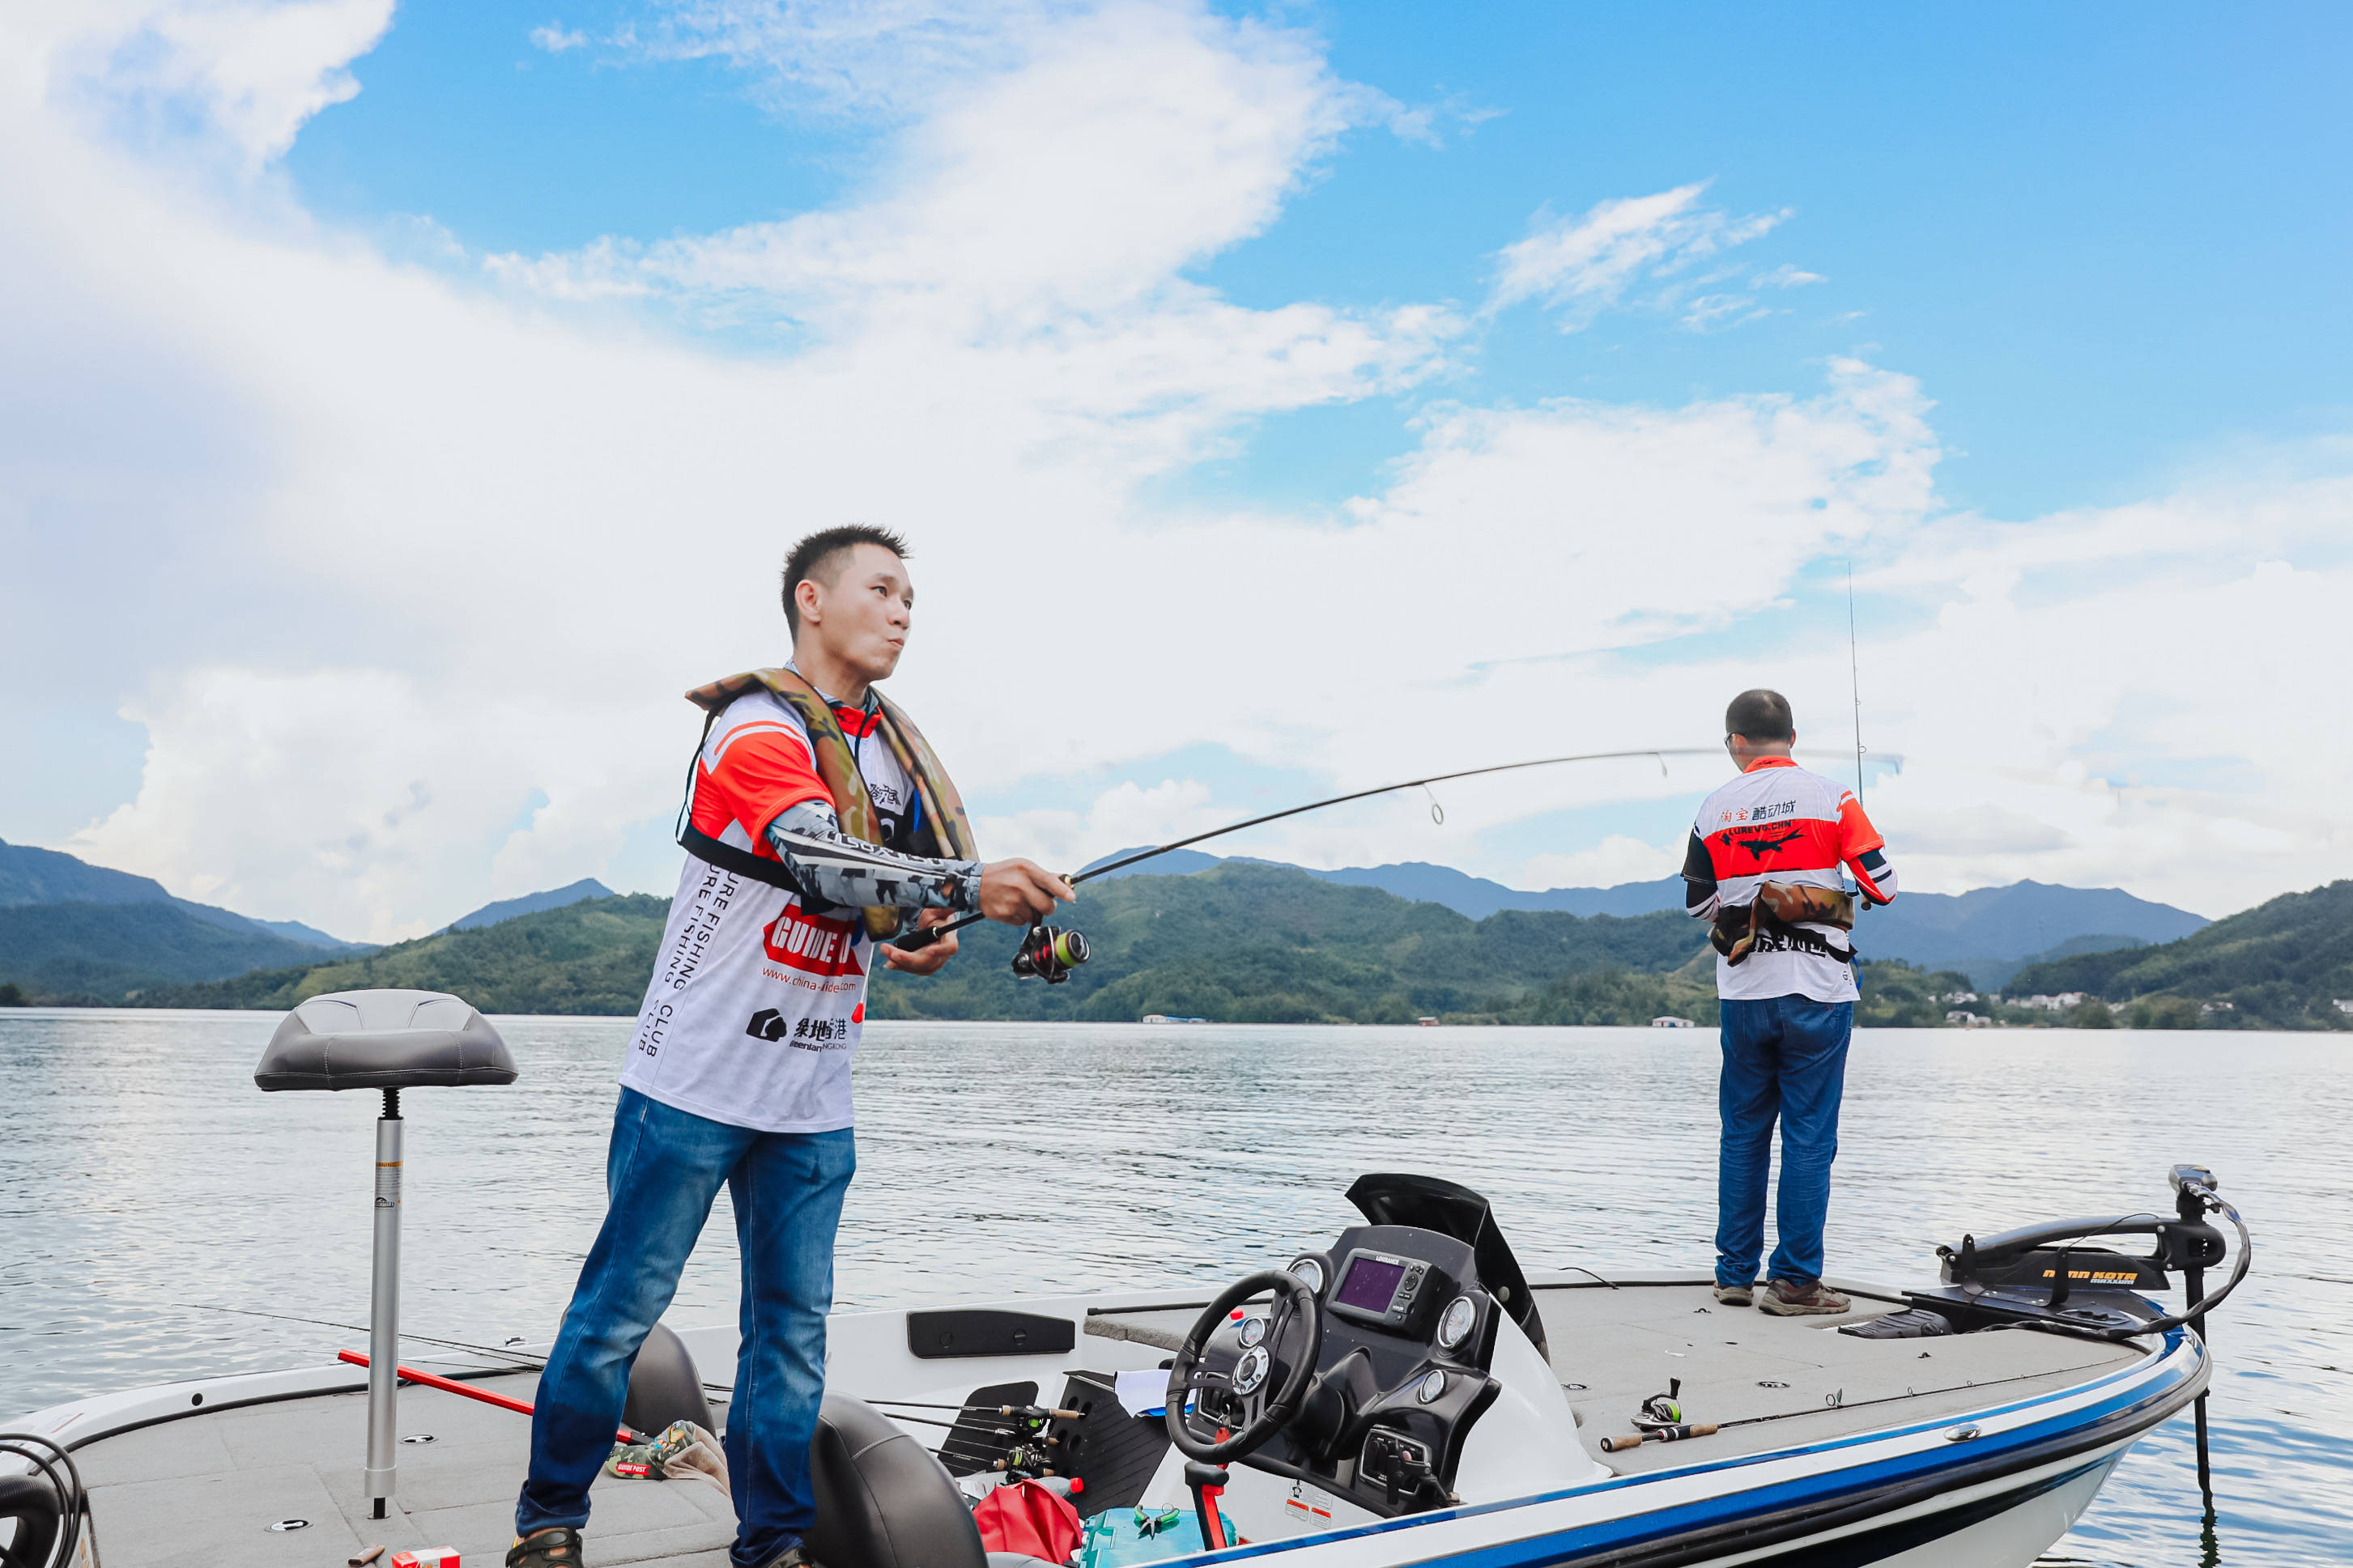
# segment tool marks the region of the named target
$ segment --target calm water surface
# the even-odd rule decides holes
[[[1713,1223],[1715,1048],[1712,1031],[1185,1027],[874,1024],[858,1062],[860,1169],[841,1229],[838,1300],[845,1307],[1052,1289],[1228,1279],[1329,1238],[1356,1216],[1341,1194],[1366,1169],[1427,1170],[1486,1193],[1527,1267],[1705,1268]],[[2201,1521],[2186,1414],[2138,1446],[2052,1561],[2104,1565],[2353,1563],[2353,1058],[2338,1036],[1893,1031],[1860,1035],[1852,1058],[1831,1231],[1831,1272],[1908,1284],[1934,1278],[1933,1244],[2035,1220],[2171,1203],[2163,1173],[2181,1160],[2211,1164],[2257,1231],[2256,1270],[2216,1323],[2215,1521]],[[0,1011],[0,1419],[90,1392],[322,1361],[362,1331],[243,1314],[365,1321],[374,1095],[259,1094],[248,1076],[276,1015]],[[410,1094],[403,1326],[461,1340],[550,1339],[603,1207],[603,1149],[628,1024],[617,1020],[500,1019],[524,1074],[516,1087]],[[732,1318],[736,1302],[733,1227],[714,1215],[673,1310],[685,1321]]]

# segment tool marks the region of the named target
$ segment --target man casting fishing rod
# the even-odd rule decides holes
[[[680,825],[685,864],[624,1068],[607,1162],[609,1208],[542,1375],[509,1568],[579,1568],[590,1485],[608,1456],[638,1349],[669,1304],[722,1182],[729,1186],[742,1258],[741,1348],[724,1443],[740,1531],[729,1555],[737,1568],[788,1568],[809,1562],[799,1542],[816,1519],[808,1458],[821,1396],[835,1233],[854,1163],[850,1074],[873,958],[913,974],[934,973],[957,951],[955,935],[929,932],[960,913],[1022,926],[1074,896],[1069,885],[1027,859],[978,863],[963,803],[921,732],[873,688],[895,671],[910,630],[913,595],[903,541],[890,531],[853,525],[813,533],[792,547],[783,575],[783,605],[794,639],[791,664],[721,679],[688,694],[708,715]],[[919,951],[888,940],[916,929],[928,934]]]

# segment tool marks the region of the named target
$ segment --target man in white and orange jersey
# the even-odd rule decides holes
[[[1719,1212],[1715,1295],[1718,1301],[1782,1315],[1841,1314],[1852,1303],[1821,1283],[1824,1228],[1856,988],[1851,941],[1855,896],[1883,905],[1896,895],[1895,877],[1878,835],[1852,792],[1793,762],[1794,724],[1789,703],[1778,692],[1754,689],[1735,699],[1725,713],[1726,748],[1742,773],[1708,797],[1697,815],[1683,870],[1690,914],[1714,922],[1721,1028]],[[1754,1290],[1762,1247],[1767,1176],[1776,1119],[1781,1127],[1782,1162],[1775,1210],[1778,1241],[1761,1298]]]
[[[794,637],[792,664],[728,678],[688,694],[710,717],[693,765],[680,839],[688,855],[625,1066],[607,1161],[609,1206],[537,1387],[531,1458],[508,1568],[579,1568],[590,1486],[608,1457],[638,1347],[668,1305],[721,1185],[729,1186],[742,1260],[741,1340],[724,1440],[739,1531],[729,1557],[736,1568],[794,1568],[809,1561],[801,1541],[816,1519],[809,1458],[821,1394],[836,1228],[854,1164],[850,1071],[873,963],[929,974],[955,952],[954,935],[913,951],[889,945],[890,936],[975,910],[1004,923],[1027,924],[1073,896],[1068,885],[1026,859],[978,864],[960,800],[921,733],[873,689],[898,667],[914,602],[902,540],[881,529],[844,526],[800,540],[786,562],[782,601]]]

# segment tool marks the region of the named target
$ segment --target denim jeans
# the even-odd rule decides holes
[[[741,1345],[723,1443],[740,1528],[730,1556],[742,1568],[757,1568],[797,1542],[815,1521],[809,1456],[823,1388],[826,1321],[831,1301],[833,1246],[842,1202],[855,1165],[853,1132],[776,1135],[718,1122],[671,1108],[625,1087],[621,1091],[607,1159],[608,1213],[584,1267],[537,1392],[529,1472],[517,1504],[517,1532],[586,1524],[590,1487],[609,1454],[623,1414],[630,1369],[642,1341],[668,1306],[723,1181],[729,1186],[742,1258]]]
[[[1776,1205],[1778,1241],[1767,1278],[1810,1285],[1822,1275],[1824,1233],[1853,1003],[1829,1004],[1793,995],[1766,999],[1721,1001],[1720,1152],[1716,1279],[1720,1284],[1752,1284],[1762,1248],[1767,1176],[1775,1121],[1781,1122],[1782,1156]]]

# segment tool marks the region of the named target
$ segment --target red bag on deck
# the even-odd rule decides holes
[[[986,1551],[1023,1553],[1050,1563],[1065,1563],[1071,1558],[1082,1539],[1083,1529],[1076,1509],[1066,1500],[1035,1481],[1027,1479],[990,1490],[977,1504],[973,1516]]]

